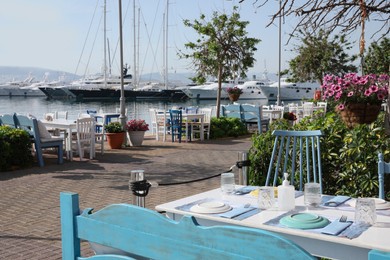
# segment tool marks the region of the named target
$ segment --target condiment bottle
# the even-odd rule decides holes
[[[284,173],[284,179],[282,183],[282,185],[278,186],[278,206],[279,210],[284,210],[286,211],[291,210],[295,208],[295,190],[294,186],[290,185],[289,184],[288,177],[288,173]]]

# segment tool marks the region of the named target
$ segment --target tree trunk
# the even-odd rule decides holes
[[[218,71],[218,89],[217,94],[216,111],[216,117],[219,118],[220,114],[220,107],[221,99],[220,101],[221,96],[222,84],[222,66],[220,63]]]

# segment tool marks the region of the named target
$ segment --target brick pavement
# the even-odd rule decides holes
[[[59,205],[59,195],[61,191],[71,191],[80,194],[80,208],[93,207],[97,210],[111,203],[131,203],[131,196],[128,188],[129,174],[131,170],[141,169],[145,170],[146,179],[160,183],[167,183],[193,180],[215,175],[227,170],[238,160],[238,151],[248,151],[251,145],[250,137],[231,139],[208,140],[203,142],[178,143],[155,141],[151,136],[147,136],[142,147],[130,147],[118,150],[107,150],[104,155],[97,154],[97,159],[79,162],[77,156],[73,162],[65,161],[64,165],[57,165],[55,157],[50,155],[45,156],[46,167],[41,168],[36,166],[29,169],[10,172],[0,172],[0,259],[61,259],[61,239]],[[220,178],[212,178],[208,180],[179,185],[161,186],[151,189],[146,199],[146,208],[154,209],[156,205],[218,187]],[[88,255],[92,254],[89,247],[84,243],[82,247],[83,254]]]

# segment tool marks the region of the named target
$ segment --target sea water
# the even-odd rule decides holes
[[[49,100],[45,97],[0,97],[0,114],[11,114],[15,113],[32,115],[39,119],[43,119],[45,113],[52,113],[56,111],[68,111],[68,118],[76,120],[79,114],[88,112],[86,110],[95,110],[98,112],[115,112],[119,111],[120,105],[120,101],[85,101]],[[199,100],[191,99],[186,101],[171,102],[161,101],[125,101],[125,107],[127,110],[127,115],[128,119],[144,119],[149,125],[150,123],[149,109],[153,108],[158,109],[163,109],[168,110],[172,108],[197,106],[198,107],[209,107],[216,106],[216,100]],[[267,100],[242,100],[241,103],[248,103],[260,105],[267,105]],[[222,100],[220,104],[227,104],[231,102],[228,100]]]

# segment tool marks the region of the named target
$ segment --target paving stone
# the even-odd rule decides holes
[[[57,165],[55,158],[48,159],[45,154],[45,167],[34,166],[28,169],[11,172],[0,172],[0,259],[22,260],[27,259],[61,259],[61,241],[59,195],[61,191],[68,191],[80,193],[80,208],[92,207],[98,210],[111,203],[132,203],[132,197],[128,186],[130,170],[144,169],[147,180],[163,184],[195,180],[219,174],[227,170],[238,161],[238,152],[248,151],[251,145],[250,137],[232,139],[228,138],[224,139],[177,143],[157,141],[151,136],[147,136],[141,147],[128,147],[117,150],[106,149],[104,155],[98,154],[95,160],[81,161],[76,157],[72,162],[65,160],[64,165]],[[145,200],[147,208],[153,209],[157,205],[219,187],[219,176],[207,180],[178,185],[152,187]],[[93,254],[87,242],[83,242],[81,248],[83,255],[88,256]]]

